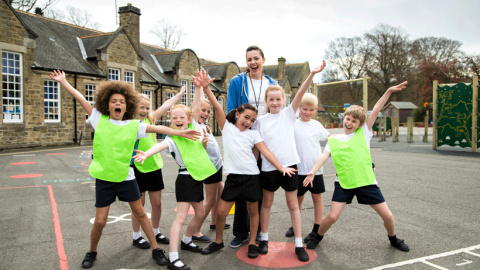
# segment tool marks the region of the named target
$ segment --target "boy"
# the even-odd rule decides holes
[[[375,105],[368,120],[365,110],[359,106],[352,106],[347,109],[345,113],[344,124],[344,134],[329,138],[323,154],[317,160],[314,166],[305,179],[304,185],[311,183],[313,180],[315,172],[323,165],[331,154],[335,166],[337,171],[337,177],[335,183],[335,187],[330,210],[328,214],[322,221],[317,235],[307,243],[307,248],[314,249],[323,238],[328,229],[337,221],[345,205],[351,202],[354,196],[357,196],[358,203],[369,205],[380,215],[384,222],[391,245],[400,250],[406,252],[410,250],[403,240],[397,238],[395,232],[395,222],[393,216],[386,203],[376,181],[372,166],[370,151],[370,140],[373,138],[372,127],[378,114],[392,93],[406,88],[407,81],[396,86],[390,87]]]

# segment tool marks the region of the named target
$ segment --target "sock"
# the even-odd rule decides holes
[[[155,237],[158,233],[159,235],[159,228],[153,228],[154,233]]]
[[[261,237],[261,241],[268,241],[268,232],[266,233],[261,232],[260,235]]]
[[[133,239],[136,240],[140,237],[141,237],[141,231],[137,231],[139,232],[133,232]]]
[[[388,236],[389,239],[392,245],[395,245],[397,243],[397,239],[396,235],[392,236]]]
[[[184,234],[182,241],[183,243],[188,244],[192,247],[193,247],[197,246],[192,242],[192,237],[186,237]]]
[[[318,231],[320,227],[320,225],[318,224],[314,224],[312,231],[314,233],[318,233]]]
[[[298,247],[303,247],[302,237],[295,237],[295,246]]]
[[[169,261],[172,262],[176,260],[177,259],[179,259],[179,255],[178,252],[169,252]],[[178,267],[182,267],[184,264],[180,261],[179,261],[174,264],[174,265]]]

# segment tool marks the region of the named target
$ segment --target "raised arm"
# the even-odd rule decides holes
[[[155,145],[151,147],[148,151],[144,152],[140,150],[133,150],[138,154],[134,156],[131,158],[134,159],[135,162],[141,162],[142,165],[147,158],[168,148],[168,144],[164,141],[163,142],[155,144]]]
[[[183,130],[173,129],[165,126],[161,126],[147,125],[146,132],[147,133],[156,133],[165,134],[173,136],[181,136],[195,141],[197,139],[200,137],[201,133],[194,130]]]
[[[264,142],[260,142],[256,144],[255,143],[255,148],[262,153],[265,158],[279,171],[283,173],[283,175],[287,174],[291,177],[297,170],[287,167],[283,167],[279,162],[275,156],[267,147]]]
[[[199,79],[200,79],[199,75],[200,71],[198,69],[197,72],[197,77],[196,77],[192,75],[192,80],[195,86],[195,92],[193,101],[192,106],[192,116],[194,120],[198,123],[199,119],[199,115],[201,107],[201,97],[202,97],[204,93],[202,87],[202,85]]]
[[[324,59],[322,65],[317,67],[313,69],[307,78],[303,83],[298,91],[295,96],[292,102],[292,106],[295,113],[296,113],[303,97],[303,96],[311,83],[315,74],[319,73],[320,72],[325,68],[326,64],[325,60]]]
[[[89,116],[91,115],[93,108],[93,107],[84,97],[79,91],[74,88],[66,81],[65,77],[65,73],[58,70],[54,70],[50,75],[50,77],[54,80],[58,82],[76,99],[81,105],[85,110]]]
[[[164,114],[175,104],[179,101],[184,94],[186,90],[186,86],[183,86],[178,94],[164,102],[158,109],[152,112],[153,115],[155,120],[158,120]]]
[[[408,80],[398,85],[390,87],[382,96],[377,102],[374,107],[370,115],[367,120],[367,125],[369,130],[371,130],[374,123],[378,115],[378,114],[386,103],[393,92],[401,91],[401,90],[406,88],[407,83],[408,85]]]
[[[202,86],[210,102],[214,108],[215,109],[216,117],[218,123],[221,130],[223,130],[224,125],[226,120],[225,114],[222,107],[220,105],[216,99],[209,86],[211,82],[215,79],[209,80],[208,77],[208,69],[207,72],[202,71],[197,75],[201,77],[200,81],[202,82]]]

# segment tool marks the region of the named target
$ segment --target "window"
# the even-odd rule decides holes
[[[150,90],[144,90],[143,93],[144,94],[148,96],[150,100],[150,109],[153,110],[153,106],[152,91]]]
[[[172,92],[167,92],[167,100],[168,100],[174,97],[174,93]]]
[[[185,105],[186,107],[187,105],[187,92],[186,90],[184,94],[181,98],[181,104]],[[186,87],[188,83],[188,81],[186,80],[181,80],[181,86],[183,89],[184,85]]]
[[[195,92],[195,86],[192,80],[190,83],[190,105],[194,104],[193,103],[194,96]]]
[[[21,54],[2,51],[2,76],[3,118],[4,122],[23,122],[23,101],[22,68],[22,61]]]
[[[120,71],[121,70],[117,69],[110,68],[109,71],[109,80],[112,81],[120,81]]]
[[[224,107],[223,106],[223,101],[224,101],[223,97],[219,97],[218,100],[218,102],[223,110]]]
[[[124,74],[124,81],[129,83],[133,85],[133,86],[135,85],[134,78],[134,72],[130,71],[125,71]]]
[[[60,90],[57,81],[45,80],[44,83],[44,116],[45,122],[60,122]]]
[[[95,106],[94,96],[96,91],[96,85],[92,84],[86,84],[85,87],[85,99],[93,106]],[[86,113],[86,119],[88,119],[88,113]]]

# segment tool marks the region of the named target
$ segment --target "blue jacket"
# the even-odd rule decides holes
[[[245,72],[238,74],[231,79],[228,90],[227,101],[227,115],[232,109],[236,109],[240,105],[248,102],[248,85],[247,76]],[[270,76],[265,75],[263,76],[269,80],[269,85],[277,85],[277,81],[273,80]]]

